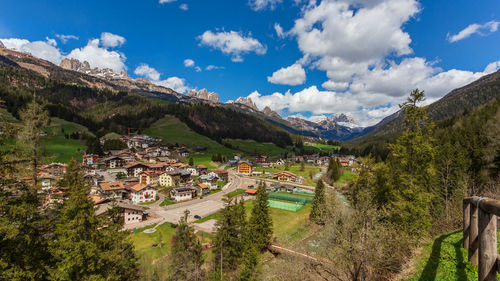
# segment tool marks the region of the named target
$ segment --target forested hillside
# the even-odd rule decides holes
[[[74,84],[70,84],[46,78],[34,72],[5,63],[0,69],[0,99],[4,101],[6,107],[15,117],[19,117],[19,110],[23,108],[26,103],[30,101],[35,93],[44,100],[51,116],[56,117],[85,126],[98,137],[110,132],[125,134],[129,128],[136,132],[140,132],[148,128],[156,121],[168,114],[175,116],[188,125],[192,130],[218,141],[225,138],[244,139],[250,139],[262,142],[272,142],[283,147],[292,144],[292,140],[287,132],[280,128],[255,117],[229,109],[220,107],[214,107],[208,104],[185,104],[173,103],[153,98],[147,98],[133,93],[123,92],[115,92],[105,89],[98,89]],[[245,126],[245,130],[240,129]]]

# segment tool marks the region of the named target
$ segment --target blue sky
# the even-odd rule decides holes
[[[111,67],[117,71],[124,70],[132,77],[145,77],[160,85],[169,86],[181,92],[204,88],[219,94],[221,101],[233,100],[241,96],[250,96],[259,107],[269,106],[283,115],[298,115],[315,121],[334,113],[345,113],[354,117],[360,125],[372,125],[395,110],[411,89],[418,87],[426,91],[430,103],[454,88],[462,86],[486,74],[498,69],[500,38],[500,5],[497,0],[472,1],[360,0],[270,0],[214,1],[175,0],[121,1],[21,1],[3,0],[0,12],[0,39],[7,47],[27,51],[57,63],[65,56],[88,60],[93,67]]]

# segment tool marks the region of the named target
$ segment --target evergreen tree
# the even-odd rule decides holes
[[[36,101],[36,94],[32,101],[26,105],[26,108],[20,112],[20,118],[23,124],[20,132],[18,136],[22,146],[26,149],[27,156],[31,163],[31,171],[35,187],[38,184],[37,169],[41,161],[40,144],[40,138],[43,133],[43,127],[47,126],[50,121],[48,112],[41,104]]]
[[[173,243],[170,255],[170,264],[171,280],[202,280],[204,275],[202,267],[204,261],[201,244],[194,232],[194,230],[187,222],[188,212],[186,211],[184,216],[180,220],[173,237]]]
[[[259,250],[264,250],[271,243],[272,233],[273,235],[272,226],[272,221],[267,203],[268,199],[268,195],[266,189],[266,185],[263,181],[258,187],[255,198],[253,202],[253,207],[250,219],[249,220],[249,241]]]
[[[189,165],[192,166],[194,165],[194,162],[193,157],[190,157],[189,160]]]
[[[432,121],[428,119],[424,108],[420,108],[417,104],[425,100],[424,93],[416,89],[410,95],[407,101],[400,106],[405,117],[405,123],[406,127],[405,131],[396,141],[396,143],[390,145],[391,153],[390,170],[392,174],[393,185],[396,187],[391,197],[390,205],[391,221],[411,235],[417,236],[430,227],[431,221],[431,204],[435,185],[436,171],[434,164],[434,160],[436,151],[432,132],[434,125]]]
[[[37,187],[18,180],[26,175],[16,168],[26,162],[10,151],[2,149],[0,153],[0,266],[0,280],[47,280],[47,268],[51,266],[52,261],[46,238],[50,231],[51,224],[45,212],[41,212],[42,208],[42,199]],[[7,128],[7,122],[0,120],[1,125],[0,146],[5,145],[5,140],[13,138],[13,128]]]
[[[302,160],[300,166],[300,171],[304,171],[305,169],[305,162],[306,161]]]
[[[89,188],[84,184],[82,171],[78,168],[78,164],[74,159],[68,164],[67,176],[69,184],[69,197],[65,200],[61,209],[59,219],[55,226],[54,237],[51,244],[51,252],[55,260],[55,266],[50,269],[50,280],[137,280],[137,267],[132,244],[126,241],[126,234],[120,231],[122,223],[116,223],[118,211],[112,211],[110,218],[102,219],[96,216],[93,203],[88,196]]]
[[[255,281],[260,280],[259,267],[258,269],[259,263],[259,251],[255,247],[251,246],[245,250],[245,255],[242,266],[239,272],[237,279],[239,281]]]
[[[289,163],[288,159],[285,160],[284,169],[285,171],[289,171],[290,167],[290,161]]]
[[[245,244],[245,240],[246,224],[244,207],[242,202],[238,204],[233,202],[229,199],[226,203],[226,207],[222,211],[222,216],[221,220],[217,222],[217,232],[214,241],[214,249],[213,247],[215,271],[219,273],[218,274],[223,276],[223,272],[234,271],[240,263]]]
[[[326,198],[325,187],[323,181],[320,179],[317,184],[315,190],[315,194],[313,202],[313,205],[310,214],[310,220],[311,220],[317,224],[323,225],[325,223],[327,214]]]

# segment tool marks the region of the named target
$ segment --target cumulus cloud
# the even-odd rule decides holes
[[[156,81],[150,81],[154,84],[165,87],[169,88],[179,93],[184,93],[190,89],[185,83],[185,79],[174,76],[168,78],[164,80]]]
[[[161,4],[174,2],[177,0],[159,0],[160,5]]]
[[[335,91],[341,91],[346,90],[349,85],[349,83],[347,82],[336,82],[329,80],[322,84],[322,87],[328,90]]]
[[[467,38],[474,34],[479,34],[477,35],[485,36],[497,31],[499,26],[500,22],[496,21],[490,21],[486,23],[481,25],[482,24],[476,24],[478,23],[471,24],[456,34],[453,35],[447,34],[447,40],[451,43],[453,43]]]
[[[251,37],[251,35],[245,36],[241,32],[231,31],[227,32],[223,31],[215,33],[211,31],[205,31],[202,35],[198,36],[198,40],[200,40],[200,45],[204,46],[208,46],[214,49],[220,50],[223,53],[232,56],[232,62],[239,62],[243,61],[242,55],[248,53],[253,52],[257,54],[262,55],[267,52],[267,48],[261,44],[258,40]]]
[[[265,10],[268,9],[273,10],[276,8],[277,4],[282,3],[282,0],[249,0],[248,3],[248,4],[252,10],[257,11]]]
[[[104,32],[102,33],[101,34],[101,43],[105,48],[112,47],[116,47],[120,46],[124,44],[126,40],[125,38],[119,35],[113,34],[108,32]]]
[[[68,42],[68,41],[72,39],[74,40],[78,40],[79,38],[78,36],[72,35],[56,34],[55,36],[64,44]]]
[[[284,30],[283,29],[279,23],[275,23],[274,26],[274,28],[279,39],[280,38],[284,38],[285,36]]]
[[[88,44],[82,48],[77,48],[71,51],[66,57],[71,58],[77,59],[81,61],[88,61],[91,67],[104,68],[109,68],[116,72],[126,71],[126,67],[125,64],[126,58],[123,53],[106,49],[99,46],[101,40],[97,39],[88,40]],[[102,45],[106,46],[107,42]]]
[[[148,64],[142,63],[135,69],[134,74],[147,78],[151,81],[151,83],[171,89],[178,93],[184,93],[191,89],[186,84],[185,78],[180,78],[175,76],[167,78],[168,79],[160,80],[161,74],[154,68],[149,66]]]
[[[481,72],[474,72],[452,69],[445,72],[420,58],[409,58],[404,60],[400,64],[392,63],[386,68],[379,67],[358,76],[354,79],[347,91],[341,92],[331,90],[321,91],[315,85],[296,92],[274,93],[267,95],[263,95],[256,91],[248,95],[256,104],[260,108],[267,106],[280,113],[296,114],[309,113],[314,116],[336,113],[344,113],[353,117],[359,125],[364,126],[374,125],[386,116],[395,112],[399,109],[398,104],[404,101],[412,89],[418,88],[425,91],[428,98],[427,103],[433,102],[455,88],[461,87],[485,75],[500,69],[500,61],[491,63]]]
[[[185,59],[184,62],[184,66],[187,67],[191,67],[195,66],[195,64],[194,60],[190,59]]]
[[[272,74],[272,76],[268,76],[267,79],[270,83],[288,85],[294,86],[302,84],[306,81],[306,75],[305,71],[300,64],[294,64],[288,67],[279,69]]]
[[[179,8],[182,10],[187,11],[189,9],[188,5],[184,3],[184,4],[179,5]]]
[[[156,81],[160,79],[160,73],[155,69],[146,64],[142,63],[144,64],[140,64],[134,71],[134,74],[145,77],[149,78],[150,80],[154,80]]]
[[[54,39],[46,38],[47,41],[37,41],[31,42],[25,39],[11,38],[3,38],[5,39],[0,39],[6,48],[28,53],[29,53],[36,57],[47,60],[55,64],[59,64],[63,58],[62,54],[58,48],[56,48],[57,45]]]

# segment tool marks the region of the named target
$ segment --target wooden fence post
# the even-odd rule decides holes
[[[471,203],[464,199],[463,204],[463,245],[464,249],[468,250],[469,248],[470,227],[470,207]]]
[[[478,265],[478,207],[475,205],[471,203],[470,206],[470,220],[469,243],[469,247],[468,258],[472,265]]]
[[[497,269],[497,216],[489,213],[483,210],[478,205],[479,239],[479,258],[478,273],[479,281],[496,281]]]

